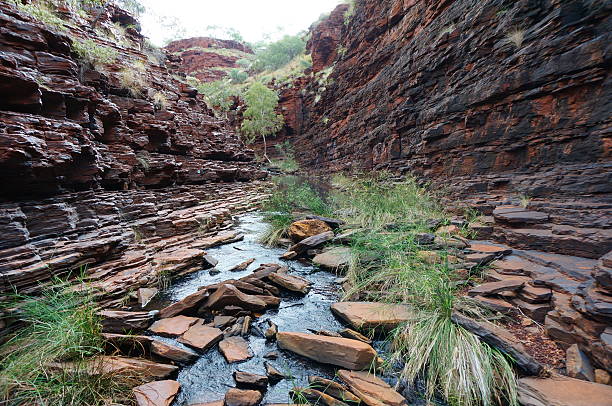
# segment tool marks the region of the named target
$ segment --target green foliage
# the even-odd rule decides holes
[[[19,10],[29,15],[35,19],[49,27],[61,32],[66,31],[65,22],[60,17],[55,14],[56,7],[50,2],[42,0],[24,4],[20,1],[15,1],[15,4]]]
[[[200,93],[204,95],[205,100],[208,106],[218,114],[225,115],[234,102],[232,97],[239,95],[236,89],[232,87],[230,82],[226,80],[220,80],[218,81],[202,83],[200,82],[196,83],[196,87]]]
[[[72,43],[72,48],[82,62],[91,66],[97,70],[101,70],[105,66],[113,63],[117,60],[118,52],[114,49],[106,46],[100,45],[92,39],[75,39]]]
[[[283,173],[291,173],[295,172],[300,168],[295,158],[293,147],[289,141],[284,141],[283,143],[277,144],[276,143],[275,148],[282,159],[272,160],[272,164],[280,169]]]
[[[166,110],[169,104],[168,100],[164,93],[158,91],[153,94],[153,95],[152,99],[156,110]]]
[[[9,406],[23,406],[35,404],[43,406],[70,405],[102,405],[111,400],[117,401],[126,400],[133,382],[116,375],[110,376],[98,372],[98,365],[88,362],[91,356],[101,353],[104,342],[101,335],[101,325],[96,313],[96,307],[90,294],[79,289],[84,287],[65,287],[61,281],[55,280],[56,287],[46,289],[39,298],[16,294],[12,296],[10,303],[5,303],[6,307],[19,309],[18,317],[26,326],[14,334],[0,348],[0,398]],[[55,362],[70,362],[75,368],[62,371],[51,364]]]
[[[245,82],[248,78],[248,74],[240,69],[234,68],[229,71],[228,75],[232,84],[241,84]]]
[[[250,87],[244,96],[245,101],[247,108],[244,113],[244,120],[241,127],[241,131],[245,140],[248,144],[252,143],[258,137],[262,137],[264,144],[264,156],[266,156],[266,136],[273,135],[281,129],[284,123],[283,116],[275,112],[278,102],[278,96],[276,92],[259,82],[255,82]]]
[[[348,0],[343,2],[344,3],[349,5],[349,7],[345,13],[344,16],[344,24],[347,25],[349,24],[352,18],[355,13],[355,11],[357,0]]]
[[[146,11],[146,9],[142,4],[142,3],[137,0],[117,0],[120,6],[121,7],[127,11],[138,17]]]
[[[284,66],[299,55],[304,53],[306,42],[299,36],[290,36],[286,35],[280,40],[267,45],[267,46],[256,54],[256,58],[253,64],[253,70],[260,71],[268,70],[272,71],[280,68]]]

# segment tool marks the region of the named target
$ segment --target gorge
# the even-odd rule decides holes
[[[255,67],[263,48],[243,41],[205,37],[181,38],[157,49],[143,36],[137,16],[115,1],[0,1],[0,314],[0,396],[6,405],[96,404],[165,405],[347,404],[388,405],[612,405],[612,275],[611,44],[612,6],[604,0],[443,0],[357,0],[341,4],[311,26],[303,39],[306,50],[277,69]],[[109,388],[103,399],[30,396],[35,385],[9,375],[23,359],[17,348],[32,322],[23,303],[44,303],[50,292],[79,301],[75,308],[91,308],[100,327],[90,349],[37,361],[47,382],[59,370],[83,383],[83,376],[130,375],[128,389]],[[486,376],[475,386],[458,387],[454,365],[436,376],[434,355],[445,365],[451,344],[443,342],[419,365],[416,352],[419,327],[431,318],[476,347],[471,377]],[[263,83],[279,97],[275,112],[283,117],[282,129],[266,139],[271,163],[262,158],[262,139],[249,144],[241,132],[248,106],[243,93],[253,82]],[[432,329],[424,342],[437,343]],[[435,301],[446,297],[449,308]]]

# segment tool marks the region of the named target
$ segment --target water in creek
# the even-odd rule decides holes
[[[285,250],[266,247],[258,243],[258,238],[267,227],[259,214],[252,213],[240,216],[237,230],[244,235],[244,240],[210,249],[208,253],[219,261],[216,268],[222,272],[212,276],[208,270],[202,270],[174,283],[164,294],[163,301],[172,302],[177,301],[194,292],[200,287],[229,279],[235,279],[248,275],[261,264],[270,263],[284,264],[290,268],[290,273],[305,277],[313,283],[311,291],[305,296],[294,295],[283,292],[280,308],[269,310],[254,323],[266,331],[268,318],[278,325],[279,331],[308,332],[308,329],[338,330],[342,327],[330,311],[330,306],[338,297],[338,284],[334,282],[337,276],[297,261],[283,261],[278,258]],[[182,406],[203,402],[221,400],[228,389],[234,387],[233,372],[238,370],[265,375],[264,355],[271,351],[277,351],[276,342],[270,342],[253,334],[248,338],[254,357],[242,363],[228,364],[217,348],[213,348],[204,354],[194,363],[182,368],[178,376],[181,387],[181,391],[174,404]],[[307,375],[316,375],[331,378],[334,373],[334,367],[312,362],[288,352],[279,351],[278,359],[269,361],[272,365],[291,378],[269,386],[262,403],[289,403],[288,392],[294,385],[307,386]],[[234,266],[251,258],[257,259],[245,271],[237,272],[228,271]],[[165,338],[159,338],[165,341],[180,345],[173,340]]]

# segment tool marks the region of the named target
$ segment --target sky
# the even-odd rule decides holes
[[[272,34],[272,39],[277,39],[286,34],[293,35],[306,29],[324,13],[333,10],[340,0],[177,0],[139,0],[148,9],[140,18],[144,34],[156,45],[163,46],[166,40],[211,34],[205,30],[207,26],[231,27],[239,31],[247,42],[255,42],[265,39],[265,33]],[[213,36],[224,37],[221,29]]]

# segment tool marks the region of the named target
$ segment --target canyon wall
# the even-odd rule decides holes
[[[249,186],[230,182],[262,180],[266,175],[253,160],[253,151],[245,148],[239,138],[224,121],[215,118],[195,89],[177,79],[166,66],[165,54],[151,48],[137,30],[137,21],[123,10],[108,5],[103,11],[86,15],[59,10],[64,21],[63,29],[40,23],[21,12],[12,3],[0,2],[0,200],[0,291],[33,291],[51,277],[83,268],[105,280],[116,278],[123,287],[149,283],[162,273],[185,268],[201,269],[204,252],[196,242],[229,220],[233,211],[246,209],[257,202],[257,181]],[[74,51],[76,43],[95,53],[89,62]],[[116,57],[106,64],[99,64],[101,50],[111,50]],[[120,42],[101,34],[118,30],[125,32]],[[105,287],[119,296],[122,290],[113,288],[108,283]]]
[[[171,42],[164,49],[168,53],[173,69],[181,74],[185,76],[192,76],[204,82],[216,81],[222,79],[227,76],[227,72],[233,68],[238,68],[237,61],[254,52],[245,44],[234,40],[224,40],[206,37],[195,37],[193,38],[183,39]]]
[[[376,1],[360,0],[349,24],[343,28],[338,48],[339,52],[328,79],[311,84],[303,113],[304,123],[295,141],[300,160],[309,167],[330,170],[385,168],[443,182],[453,192],[462,194],[521,193],[531,196],[560,195],[603,195],[612,191],[610,153],[611,96],[610,65],[610,3],[602,1],[487,0],[483,1],[449,0],[434,2],[411,0]]]

